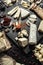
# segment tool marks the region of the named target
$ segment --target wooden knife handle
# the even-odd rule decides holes
[[[38,6],[36,5],[38,4],[33,3],[31,6],[31,10],[32,10],[37,13],[38,16],[42,19],[43,19],[43,8],[42,8]]]

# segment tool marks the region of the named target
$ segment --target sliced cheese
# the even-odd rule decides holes
[[[16,6],[16,7],[9,11],[7,14],[11,16],[16,12],[17,12],[18,8],[18,6]]]
[[[30,13],[30,12],[22,8],[21,9],[21,18],[23,18],[27,17]]]
[[[14,16],[13,14],[13,18],[19,18],[20,14],[20,8],[18,8],[18,10],[15,14]]]

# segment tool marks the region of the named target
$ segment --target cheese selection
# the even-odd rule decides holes
[[[30,12],[24,9],[25,8],[19,8],[21,7],[17,6],[11,10],[8,12],[7,11],[7,15],[9,15],[13,17],[14,18],[18,19],[21,13],[21,19],[26,18],[29,14],[30,16]]]
[[[17,37],[14,39],[19,42],[17,43],[22,47],[24,47],[28,45],[28,34],[27,30],[24,29],[19,32],[18,33]]]
[[[36,45],[35,47],[35,50],[33,50],[34,54],[36,57],[40,62],[43,62],[43,44],[38,44],[38,45],[36,45],[37,44],[37,27],[36,24],[34,24],[37,21],[37,16],[35,14],[32,14],[30,15],[30,12],[23,8],[21,8],[19,6],[14,7],[12,10],[9,11],[9,12],[7,12],[7,15],[9,15],[12,16],[14,19],[18,19],[20,16],[21,15],[21,19],[23,19],[26,18],[28,16],[30,17],[28,18],[29,20],[26,22],[27,26],[29,26],[30,27],[30,31],[29,32],[26,29],[21,29],[22,28],[22,23],[19,22],[14,23],[11,26],[13,25],[13,29],[12,30],[16,30],[17,31],[17,30],[20,30],[20,32],[17,32],[17,37],[15,37],[15,39],[18,43],[19,45],[20,46],[23,47],[23,48],[26,47],[29,43],[30,45]],[[0,52],[10,49],[12,46],[10,45],[10,43],[3,32],[0,32]],[[2,58],[2,61],[4,61],[2,62],[3,65],[24,65],[24,64],[21,64],[13,60],[12,62],[12,59],[10,57],[6,57],[6,56]],[[23,7],[28,8],[30,5],[29,3],[26,2],[27,2],[22,0],[21,3]],[[38,29],[39,32],[43,32],[43,20],[40,22]],[[4,21],[4,23],[3,23],[6,26],[6,25],[9,25],[10,22],[9,21],[11,21],[11,19],[7,18],[6,17],[4,18],[5,21]],[[11,2],[15,2],[15,0],[4,0],[5,3],[7,3],[8,6]],[[30,1],[28,0],[29,2],[33,3],[34,2],[34,0],[30,0]],[[37,4],[39,4],[42,1],[40,0],[40,2],[36,1]],[[9,28],[5,30],[6,32],[9,31]],[[6,21],[7,21],[7,24]],[[8,21],[8,20],[10,20]],[[30,33],[28,34],[28,33]],[[30,16],[29,15],[30,15]],[[8,23],[9,22],[9,23]],[[3,41],[2,41],[3,40]],[[15,62],[15,63],[14,63]]]

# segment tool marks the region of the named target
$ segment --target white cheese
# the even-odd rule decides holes
[[[24,36],[28,37],[28,35],[27,30],[23,29],[21,32]]]
[[[28,43],[28,42],[27,38],[19,38],[18,41],[19,41],[19,45],[23,47],[25,47]]]
[[[29,19],[31,22],[32,23],[36,22],[36,18],[30,18],[29,16]]]
[[[30,31],[29,40],[29,44],[34,45],[32,44],[37,44],[37,28],[35,24],[30,24]]]
[[[32,14],[31,13],[30,18],[36,18],[38,17],[34,14]]]
[[[27,17],[30,13],[30,12],[22,8],[21,9],[21,18],[23,18]]]

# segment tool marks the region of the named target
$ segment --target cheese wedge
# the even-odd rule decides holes
[[[2,64],[3,65],[16,65],[16,61],[14,60],[10,57],[6,55],[1,58]]]
[[[3,38],[0,38],[0,52],[5,50],[6,48],[6,47],[3,41],[2,42]]]
[[[39,26],[38,31],[43,32],[43,20],[42,20]]]
[[[24,18],[26,17],[31,13],[26,10],[22,8],[21,9],[21,18]]]
[[[29,44],[34,45],[32,44],[37,44],[37,33],[36,35],[37,31],[37,28],[35,24],[30,24],[30,31],[29,40]]]
[[[19,18],[20,14],[20,8],[18,8],[18,10],[13,17],[14,18]]]
[[[18,6],[16,6],[16,7],[9,11],[7,14],[11,16],[16,12],[17,12],[18,8]]]

